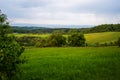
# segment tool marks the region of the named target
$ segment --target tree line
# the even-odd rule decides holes
[[[48,37],[43,38],[41,37],[26,36],[20,37],[16,37],[16,40],[20,45],[25,46],[29,46],[44,47],[68,47],[69,46],[74,47],[85,46],[85,40],[86,40],[84,36],[84,34],[80,33],[73,33],[75,34],[70,34],[72,35],[68,36],[68,38],[65,37],[61,34],[52,34]]]
[[[104,32],[120,32],[120,24],[103,24],[101,25],[96,26],[89,28],[50,28],[36,27],[29,27],[25,26],[27,27],[22,27],[14,26],[12,27],[12,31],[15,33],[32,33],[37,34],[35,33],[39,34],[42,34],[51,33],[49,34],[54,33],[68,34],[77,33],[75,32],[82,33],[89,33]]]

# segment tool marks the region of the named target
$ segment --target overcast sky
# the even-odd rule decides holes
[[[3,13],[7,14],[8,18],[12,24],[48,24],[66,24],[68,25],[72,24],[79,25],[93,25],[115,23],[120,23],[120,0],[0,0],[0,9],[1,9]]]

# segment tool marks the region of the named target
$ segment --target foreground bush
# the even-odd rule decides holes
[[[8,21],[7,23],[7,19],[6,15],[0,12],[0,80],[13,80],[15,76],[16,76],[19,71],[20,73],[19,64],[24,63],[24,60],[22,59],[20,59],[20,57],[22,53],[24,50],[24,48],[19,45],[15,40],[14,37],[10,36],[8,36],[8,34],[10,31],[10,27]]]

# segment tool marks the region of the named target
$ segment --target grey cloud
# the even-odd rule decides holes
[[[89,12],[90,13],[103,14],[120,14],[120,4],[119,6],[120,1],[116,0],[105,0],[107,1],[103,0],[105,1],[102,0],[100,1],[92,4],[80,5],[79,4],[79,3],[76,5],[73,6],[68,10],[72,12],[76,12],[80,13],[78,12],[85,13],[83,12],[87,13]]]
[[[56,20],[58,19],[62,20],[66,20],[65,18],[71,17],[72,15],[70,14],[74,14],[76,17],[76,14],[87,13],[94,14],[98,16],[103,15],[105,16],[103,17],[108,17],[108,15],[110,15],[109,18],[112,14],[112,18],[113,17],[120,14],[120,7],[119,2],[120,4],[120,0],[84,0],[84,4],[82,4],[80,0],[0,0],[0,9],[8,15],[8,18],[16,18],[31,19],[36,20],[34,19],[47,20],[54,20],[52,19]],[[67,17],[66,17],[69,13],[70,15]],[[93,1],[93,3],[91,2],[89,1]],[[78,19],[77,17],[76,21]],[[63,14],[58,14],[61,13]],[[118,15],[117,17],[119,17]],[[88,1],[90,2],[87,2]],[[86,2],[88,3],[85,3]]]

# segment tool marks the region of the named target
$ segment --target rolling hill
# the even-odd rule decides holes
[[[93,26],[83,25],[85,26],[75,25],[63,25],[65,26],[61,25],[54,25],[44,26],[46,25],[37,27],[35,26],[14,26],[12,27],[12,31],[15,33],[31,33],[46,34],[47,33],[48,34],[52,33],[57,32],[64,34],[72,34],[70,33],[75,32],[90,33],[105,32],[120,32],[120,24],[102,24],[104,25]],[[52,27],[49,27],[50,26]]]
[[[120,32],[103,32],[101,33],[93,33],[85,34],[86,42],[88,43],[92,43],[90,44],[98,42],[100,43],[103,43],[108,42],[115,41],[119,38],[117,37],[120,37]]]

